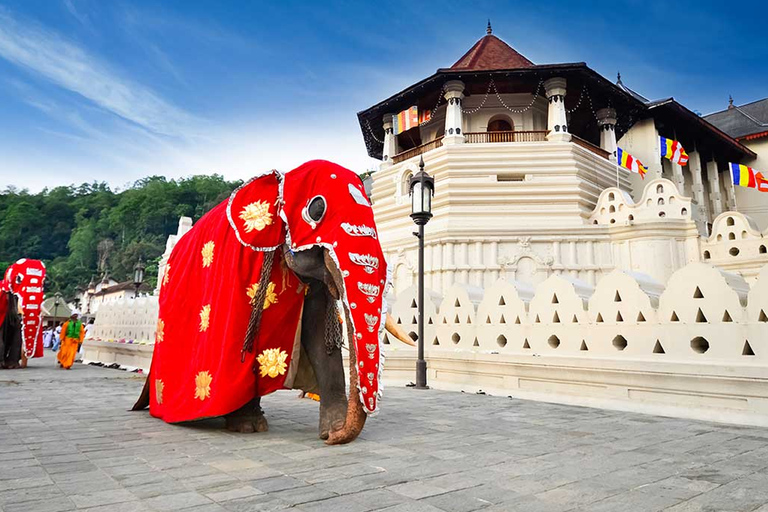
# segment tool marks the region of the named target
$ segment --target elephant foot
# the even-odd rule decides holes
[[[344,426],[346,416],[347,408],[346,402],[336,403],[329,405],[322,404],[322,397],[321,402],[319,422],[319,438],[326,441],[329,437],[330,433],[342,429]]]
[[[239,409],[225,416],[226,426],[227,430],[234,432],[245,433],[264,432],[268,432],[268,423],[260,407],[258,397]]]
[[[241,416],[235,417],[225,416],[227,430],[234,432],[245,433],[264,432],[268,432],[268,423],[264,415],[262,414],[252,417],[247,417]]]

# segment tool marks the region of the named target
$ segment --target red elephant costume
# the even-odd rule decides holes
[[[327,161],[311,161],[285,174],[270,170],[233,191],[231,197],[210,211],[174,246],[160,288],[158,328],[149,383],[151,415],[172,423],[224,415],[239,409],[256,395],[263,396],[281,388],[292,388],[300,356],[300,329],[305,286],[286,265],[282,255],[283,243],[294,252],[321,246],[327,250],[345,281],[341,300],[347,315],[340,315],[342,322],[352,321],[343,332],[352,334],[357,363],[358,394],[366,413],[376,412],[381,389],[380,379],[383,363],[379,343],[384,328],[386,267],[373,220],[373,212],[357,174]],[[250,351],[243,345],[264,263],[271,264],[259,328]],[[316,223],[307,218],[303,208],[315,197],[322,196],[326,204],[325,216]],[[260,283],[266,283],[266,269]]]
[[[43,261],[31,259],[20,259],[6,270],[5,279],[6,287],[20,299],[23,314],[22,335],[22,346],[26,359],[43,357],[42,328],[42,305],[44,293],[44,284],[46,269]]]

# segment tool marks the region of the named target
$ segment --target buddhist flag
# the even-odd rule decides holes
[[[755,188],[762,192],[768,192],[768,180],[764,178],[760,172],[757,172],[753,169],[742,164],[730,163],[729,166],[731,170],[734,185],[749,188]]]
[[[689,159],[688,155],[681,144],[677,141],[669,139],[660,136],[660,155],[679,165],[686,165]]]
[[[423,124],[431,120],[432,116],[432,111],[430,110],[421,110],[423,111],[419,111],[418,115],[419,119],[419,125]]]
[[[647,170],[643,164],[632,156],[620,148],[617,148],[617,161],[620,166],[632,172],[640,174],[641,178],[643,180]]]
[[[418,106],[413,106],[399,113],[395,118],[394,134],[399,134],[419,125]]]

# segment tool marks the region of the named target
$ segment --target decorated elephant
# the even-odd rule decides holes
[[[39,260],[22,258],[8,267],[0,284],[0,367],[9,368],[25,367],[29,358],[43,357],[42,330],[42,307],[46,269],[44,263]]]
[[[379,408],[383,362],[380,343],[387,323],[393,336],[409,344],[410,340],[387,319],[384,295],[387,285],[387,271],[370,204],[358,175],[328,161],[311,161],[289,172],[270,171],[251,179],[199,220],[192,229],[179,240],[172,252],[160,283],[159,316],[152,366],[142,393],[133,410],[150,407],[150,414],[172,424],[224,415],[228,429],[241,432],[267,431],[268,425],[260,406],[260,397],[280,389],[299,389],[320,395],[319,433],[328,444],[348,443],[359,436],[367,417]],[[346,394],[341,346],[349,347],[349,398]]]

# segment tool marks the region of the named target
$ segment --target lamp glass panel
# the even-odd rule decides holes
[[[412,213],[420,213],[423,211],[422,208],[423,201],[422,196],[422,186],[420,182],[417,182],[413,185],[411,194],[412,204]]]

